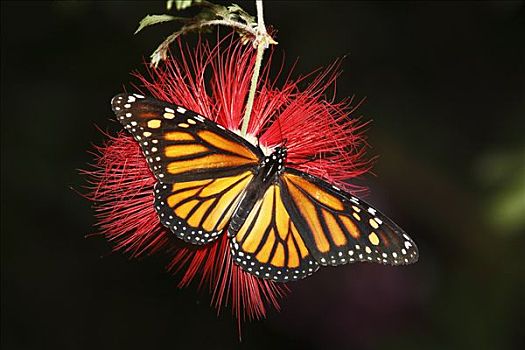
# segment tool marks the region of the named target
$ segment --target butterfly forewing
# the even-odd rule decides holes
[[[257,166],[259,159],[262,155],[260,150],[239,136],[202,116],[185,108],[135,94],[121,94],[114,97],[112,101],[112,107],[123,127],[130,132],[140,145],[152,171],[159,181],[169,183],[180,181],[194,180],[234,175]]]
[[[361,200],[348,194],[318,178],[293,169],[287,168],[282,176],[284,187],[284,202],[291,215],[293,220],[299,228],[306,244],[311,253],[321,265],[339,265],[359,261],[365,261],[394,265],[408,264],[417,261],[418,257],[417,247],[411,238],[394,223],[384,215]]]

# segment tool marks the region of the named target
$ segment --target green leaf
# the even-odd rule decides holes
[[[174,1],[175,0],[168,0],[166,4],[166,7],[168,11],[172,9]]]
[[[156,24],[175,20],[180,20],[181,18],[169,15],[148,15],[145,17],[140,21],[138,29],[136,30],[134,34],[136,34],[146,27]]]
[[[180,11],[192,6],[193,5],[202,2],[202,0],[175,0],[175,5],[176,9]],[[172,4],[173,0],[169,1],[168,0],[168,4],[170,1]],[[169,10],[171,7],[171,5],[168,6],[170,6]]]
[[[240,37],[243,44],[254,42],[257,36],[257,24],[256,17],[252,16],[238,5],[234,4],[227,6],[215,4],[204,0],[169,0],[166,4],[168,9],[171,9],[174,3],[177,10],[182,10],[194,5],[200,8],[197,14],[192,17],[185,18],[166,15],[159,15],[147,16],[142,20],[136,33],[143,29],[144,27],[163,22],[176,20],[182,22],[183,26],[177,31],[173,33],[162,42],[151,56],[151,65],[156,68],[160,62],[166,59],[169,49],[170,44],[180,36],[192,32],[205,32],[210,31],[212,26],[217,25],[229,26],[235,30]],[[277,44],[270,36],[266,35],[265,40],[266,46],[270,44]]]
[[[228,8],[229,12],[236,15],[248,25],[254,27],[257,25],[256,18],[248,13],[238,5],[234,3],[232,5],[228,6]]]

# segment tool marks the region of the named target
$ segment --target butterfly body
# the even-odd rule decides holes
[[[321,266],[334,266],[361,261],[395,265],[408,264],[417,261],[418,253],[414,242],[396,224],[368,204],[321,179],[285,165],[288,149],[283,146],[277,147],[268,155],[238,135],[186,108],[137,95],[120,94],[111,101],[118,119],[139,143],[151,170],[157,180],[154,190],[156,211],[162,224],[171,230],[175,236],[189,243],[199,245],[211,243],[227,231],[233,260],[244,270],[259,277],[281,282],[300,279],[312,274]]]

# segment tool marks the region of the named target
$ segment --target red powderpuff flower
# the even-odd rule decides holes
[[[288,290],[287,285],[258,278],[242,270],[233,262],[226,233],[215,242],[202,246],[192,246],[173,238],[161,223],[153,206],[153,187],[156,181],[136,141],[126,132],[119,132],[96,150],[96,161],[92,170],[84,171],[90,182],[89,198],[93,201],[100,231],[118,249],[129,253],[134,257],[162,251],[170,256],[169,270],[182,273],[181,287],[197,279],[200,287],[207,286],[212,294],[212,302],[218,310],[229,302],[238,320],[265,317],[267,303],[279,309],[279,300]],[[337,63],[315,74],[293,80],[289,76],[279,88],[276,83],[281,72],[271,80],[269,76],[272,56],[270,52],[259,82],[246,138],[255,144],[257,138],[262,149],[268,151],[286,141],[288,152],[287,161],[299,170],[324,178],[353,193],[362,189],[348,185],[347,180],[362,174],[369,169],[369,161],[364,159],[363,123],[350,116],[355,108],[351,99],[336,103],[325,98],[326,89],[334,85],[338,72]],[[142,94],[146,92],[158,99],[186,107],[234,131],[239,131],[249,90],[256,54],[254,50],[229,36],[214,46],[201,41],[192,49],[178,42],[179,58],[170,57],[161,68],[149,70],[147,76],[135,73],[143,88],[138,89]],[[312,80],[306,85],[307,78]]]

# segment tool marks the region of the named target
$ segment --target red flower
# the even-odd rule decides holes
[[[218,309],[231,302],[233,313],[240,319],[265,317],[267,303],[279,308],[279,300],[288,290],[286,285],[258,278],[243,271],[232,262],[226,233],[216,242],[202,246],[190,246],[169,236],[168,229],[161,225],[153,206],[153,187],[156,181],[138,145],[128,133],[123,131],[112,137],[102,146],[97,148],[95,165],[92,170],[83,172],[91,179],[89,198],[95,202],[96,215],[101,233],[115,245],[115,249],[128,252],[133,256],[145,255],[161,251],[170,255],[169,270],[182,273],[180,287],[185,286],[195,279],[199,279],[199,286],[207,286],[212,294],[212,302]],[[281,87],[277,87],[277,78],[269,79],[272,56],[270,52],[262,72],[255,99],[247,137],[255,142],[257,134],[261,148],[270,149],[286,141],[288,152],[287,163],[300,170],[325,178],[341,187],[354,192],[361,189],[350,185],[345,180],[361,175],[369,169],[369,162],[363,159],[364,143],[361,123],[350,115],[355,109],[351,99],[337,103],[325,99],[326,89],[334,84],[337,74],[337,63],[318,73],[304,90],[299,89],[309,76],[293,80],[288,77]],[[209,118],[232,130],[239,130],[244,110],[255,60],[255,51],[229,36],[214,47],[202,41],[193,49],[178,43],[179,58],[170,57],[163,67],[149,71],[149,77],[135,73],[145,91],[156,98],[183,106]]]

